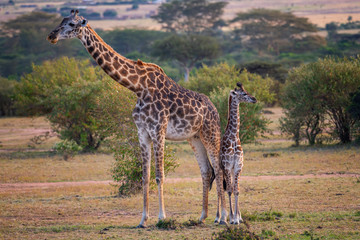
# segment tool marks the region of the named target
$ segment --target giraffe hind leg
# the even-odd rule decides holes
[[[203,195],[202,214],[199,220],[200,222],[204,222],[208,215],[208,197],[209,191],[211,187],[211,184],[215,177],[214,170],[209,161],[206,150],[202,142],[198,136],[197,135],[192,138],[187,140],[193,149],[197,160],[199,165],[202,178],[203,188]]]

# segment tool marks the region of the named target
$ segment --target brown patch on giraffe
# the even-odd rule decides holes
[[[132,74],[135,74],[137,72],[135,70],[131,69],[128,71]]]
[[[141,76],[139,82],[145,89],[146,87],[146,78],[148,77],[144,76]]]
[[[117,72],[113,73],[113,76],[112,77],[117,81],[119,81],[121,78],[119,73]]]
[[[136,63],[138,66],[144,66],[144,64],[139,58]]]
[[[136,71],[136,73],[140,75],[144,75],[146,72],[147,71],[143,68],[137,67],[135,67]]]
[[[128,75],[128,71],[124,69],[122,69],[119,71],[122,76],[126,77]]]
[[[103,54],[104,59],[108,62],[111,62],[110,55],[108,53],[104,53],[106,54]]]
[[[134,85],[138,80],[139,79],[138,75],[131,75],[128,77],[129,81],[131,81]]]
[[[102,67],[105,72],[109,74],[110,73],[115,69],[111,66],[111,65],[107,63],[108,64],[106,64]]]
[[[126,61],[126,65],[131,69],[134,69],[134,66],[127,62]]]
[[[102,58],[100,56],[97,60],[97,62],[101,67],[104,62]]]
[[[97,59],[100,54],[100,52],[99,51],[95,51],[93,55],[92,55],[95,60]]]
[[[94,50],[95,50],[94,47],[91,46],[87,48],[88,51],[91,55]]]
[[[121,66],[117,60],[116,59],[113,63],[114,68],[117,70],[121,67]]]

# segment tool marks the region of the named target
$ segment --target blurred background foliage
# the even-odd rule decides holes
[[[228,21],[223,19],[224,9],[227,3],[204,0],[173,0],[160,5],[157,12],[151,17],[162,25],[162,30],[130,29],[96,30],[105,41],[121,54],[131,59],[141,59],[146,62],[153,62],[161,66],[171,78],[185,87],[208,95],[217,107],[222,119],[222,128],[227,120],[227,95],[229,90],[235,87],[237,82],[242,82],[248,91],[259,99],[259,103],[251,107],[241,105],[242,124],[247,124],[253,133],[247,132],[241,133],[244,141],[253,141],[267,130],[267,120],[260,116],[264,106],[280,105],[287,109],[287,118],[283,120],[284,133],[292,134],[297,129],[308,127],[299,137],[309,136],[309,143],[313,145],[324,131],[319,129],[329,128],[330,121],[325,121],[330,110],[324,110],[325,104],[312,101],[312,108],[293,114],[298,107],[288,103],[292,92],[298,95],[303,91],[302,96],[313,96],[319,93],[314,81],[301,84],[299,79],[307,74],[312,77],[311,72],[321,73],[323,69],[315,70],[311,68],[329,60],[328,55],[339,58],[348,57],[350,62],[357,61],[360,51],[359,34],[343,34],[339,30],[360,28],[360,24],[349,16],[347,23],[328,23],[325,28],[327,32],[326,36],[318,34],[320,28],[310,23],[308,19],[296,16],[290,12],[260,8],[238,13],[234,18]],[[48,118],[53,118],[54,128],[63,137],[74,134],[77,144],[83,145],[81,149],[96,149],[106,137],[109,130],[90,114],[78,121],[86,125],[87,133],[80,132],[79,127],[67,131],[55,124],[56,115],[76,115],[72,112],[85,112],[90,109],[92,114],[98,111],[97,100],[88,97],[95,94],[101,96],[106,91],[121,91],[110,83],[101,71],[94,67],[96,63],[88,55],[79,41],[75,39],[61,41],[53,46],[46,41],[47,34],[62,20],[60,14],[65,17],[69,12],[70,7],[65,6],[58,8],[45,8],[41,11],[35,11],[22,15],[15,19],[1,23],[0,34],[0,116],[47,114]],[[346,117],[352,120],[351,124],[339,126],[333,120],[334,135],[340,134],[342,128],[349,126],[350,138],[356,135],[358,96],[356,90],[360,87],[355,80],[349,92],[342,92],[344,99],[334,98],[335,104],[345,104],[341,111],[350,111]],[[340,88],[348,85],[339,85],[346,75],[356,76],[358,66],[342,74],[340,70],[349,64],[345,61],[333,60],[337,63],[326,62],[335,68],[330,73],[336,76],[331,84]],[[99,14],[82,10],[80,14],[90,19],[105,18],[117,18],[116,12],[109,10]],[[88,133],[94,130],[99,131],[103,127],[101,134],[95,135]],[[310,110],[312,118],[301,117],[299,113],[308,115]],[[134,2],[133,9],[137,9],[142,2]],[[83,92],[77,92],[76,88],[84,88]],[[60,105],[66,101],[69,100],[66,106]],[[103,86],[99,81],[108,83]],[[77,109],[86,105],[85,109]],[[299,118],[303,122],[299,125]]]

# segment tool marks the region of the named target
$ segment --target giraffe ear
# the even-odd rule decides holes
[[[231,96],[235,97],[237,95],[235,91],[233,90],[231,90],[230,93]]]
[[[81,23],[81,26],[84,27],[87,25],[88,21],[87,19],[83,19]]]

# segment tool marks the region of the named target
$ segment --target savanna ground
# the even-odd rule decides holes
[[[176,152],[180,166],[167,177],[164,193],[167,217],[179,223],[175,230],[166,230],[156,227],[158,210],[158,199],[156,190],[150,194],[150,220],[146,229],[138,229],[134,228],[140,221],[142,209],[142,194],[122,198],[116,197],[116,189],[112,183],[110,170],[114,161],[111,154],[91,154],[79,155],[67,161],[60,156],[48,151],[56,140],[55,136],[40,144],[34,144],[33,137],[44,133],[49,130],[49,125],[44,118],[1,118],[0,123],[0,239],[210,239],[214,233],[224,230],[226,227],[213,224],[216,211],[216,194],[214,190],[210,191],[209,210],[209,217],[203,225],[192,224],[200,216],[202,194],[199,170],[191,149],[187,143],[171,144]],[[282,109],[270,109],[275,113],[265,115],[273,120],[271,126],[275,134],[257,144],[244,145],[245,155],[245,165],[241,182],[240,204],[243,217],[251,231],[265,238],[296,239],[360,239],[360,148],[350,145],[337,145],[310,147],[302,146],[297,148],[291,147],[291,142],[280,136],[276,126]]]

